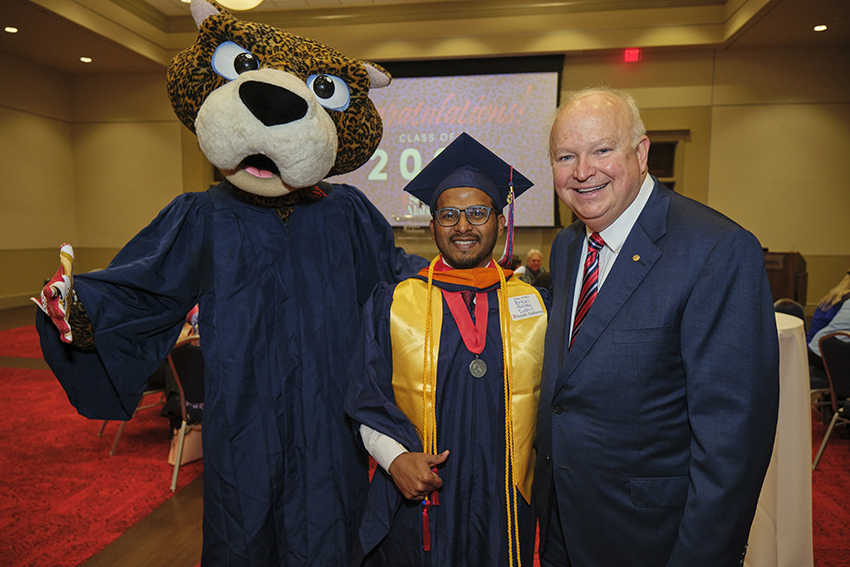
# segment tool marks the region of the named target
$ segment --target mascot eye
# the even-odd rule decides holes
[[[259,69],[259,61],[253,54],[239,46],[233,42],[225,42],[218,46],[213,55],[211,63],[214,71],[227,80],[234,80],[239,75],[247,71]]]
[[[236,56],[233,63],[235,70],[239,75],[247,71],[256,70],[259,68],[259,61],[254,55],[248,52],[244,52]]]
[[[338,77],[331,75],[322,74],[320,75],[310,75],[307,79],[307,86],[317,97],[318,101],[322,106],[331,110],[343,111],[347,108],[350,102],[350,91],[345,81]]]

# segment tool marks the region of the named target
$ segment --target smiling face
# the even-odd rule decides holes
[[[502,235],[505,224],[504,215],[492,213],[484,225],[471,225],[462,212],[457,224],[451,227],[442,227],[434,218],[430,222],[430,227],[437,246],[446,262],[455,269],[468,269],[486,266],[492,258],[492,254],[497,238]],[[434,207],[435,211],[444,207],[454,207],[460,209],[476,206],[493,207],[493,201],[486,193],[476,188],[458,187],[442,191]]]
[[[635,140],[631,134],[632,121],[625,102],[613,94],[602,92],[590,94],[570,103],[562,109],[555,121],[550,136],[550,155],[552,162],[554,187],[559,197],[593,232],[600,232],[612,224],[634,200],[646,175],[649,140],[645,135]]]
[[[533,272],[537,272],[540,268],[542,263],[542,257],[538,254],[530,254],[527,260],[527,268]]]

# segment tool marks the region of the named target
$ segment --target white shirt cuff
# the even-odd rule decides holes
[[[360,430],[361,438],[366,449],[369,453],[383,469],[389,473],[389,467],[398,455],[409,451],[394,439],[371,428],[361,423]]]

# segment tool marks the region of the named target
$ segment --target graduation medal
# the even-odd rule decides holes
[[[467,307],[466,300],[461,299],[461,293],[445,293],[444,298],[454,318],[464,344],[469,352],[475,355],[475,359],[469,364],[469,371],[474,378],[481,378],[487,373],[487,363],[478,357],[483,351],[486,341],[486,337],[488,314],[488,301],[486,293],[475,293],[476,300],[474,307]],[[474,309],[475,317],[470,315]]]
[[[476,358],[470,363],[469,368],[470,372],[474,378],[481,378],[486,374],[487,368],[487,364],[476,355]]]

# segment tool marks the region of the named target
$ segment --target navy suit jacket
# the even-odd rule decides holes
[[[718,212],[668,190],[656,181],[652,194],[624,244],[572,346],[568,348],[572,303],[586,229],[580,221],[560,232],[554,241],[551,256],[553,303],[548,327],[539,413],[535,498],[541,523],[541,551],[545,550],[549,534],[548,507],[554,489],[569,557],[574,567],[638,566],[715,567],[739,564],[743,556],[764,475],[771,457],[777,419],[779,384],[777,331],[761,246],[754,236]]]

